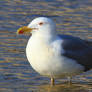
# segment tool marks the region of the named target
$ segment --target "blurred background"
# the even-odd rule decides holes
[[[56,22],[57,28],[58,33],[67,34],[79,37],[82,39],[86,39],[87,40],[92,41],[92,0],[0,0],[0,92],[62,92],[91,92],[92,90],[92,71],[88,71],[88,72],[81,75],[73,78],[74,85],[68,85],[67,83],[63,83],[68,80],[66,79],[60,79],[56,81],[56,83],[57,85],[53,87],[50,87],[49,82],[49,78],[48,78],[41,76],[36,72],[32,69],[28,61],[27,60],[25,53],[25,50],[26,46],[29,36],[24,35],[20,35],[22,36],[16,34],[17,29],[22,26],[28,25],[31,20],[37,17],[39,17],[43,16],[48,17],[52,19]]]

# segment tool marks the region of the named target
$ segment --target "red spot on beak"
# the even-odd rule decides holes
[[[21,31],[20,29],[19,34],[23,34],[24,33],[22,29]]]

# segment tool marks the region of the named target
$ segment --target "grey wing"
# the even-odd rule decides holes
[[[85,71],[90,70],[88,69],[92,68],[92,49],[91,45],[88,44],[90,43],[84,40],[82,40],[79,38],[67,35],[59,35],[59,36],[63,41],[62,45],[64,50],[65,50],[65,53],[61,54],[64,56],[75,60],[80,64],[84,66],[85,66]]]

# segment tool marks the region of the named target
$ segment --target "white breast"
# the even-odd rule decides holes
[[[52,77],[50,76],[56,77],[67,74],[76,73],[84,69],[82,65],[81,67],[81,65],[76,63],[77,62],[73,60],[65,57],[60,55],[62,54],[60,53],[64,53],[64,51],[62,47],[61,48],[62,43],[62,40],[58,40],[51,43],[45,43],[43,39],[38,39],[34,38],[36,39],[30,38],[32,39],[29,39],[26,50],[26,52],[28,60],[33,68],[38,72],[43,75],[48,76]]]

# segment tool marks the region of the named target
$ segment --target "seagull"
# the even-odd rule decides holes
[[[33,69],[42,75],[51,78],[51,83],[53,86],[55,82],[53,81],[57,78],[61,78],[64,77],[73,76],[81,73],[85,71],[87,71],[92,68],[92,45],[89,43],[92,43],[85,40],[83,40],[77,37],[74,37],[70,35],[63,35],[58,34],[56,30],[56,26],[55,22],[51,19],[46,17],[37,17],[39,18],[35,18],[32,22],[30,22],[28,26],[26,26],[22,27],[17,30],[17,34],[24,34],[28,33],[32,34],[28,41],[26,48],[26,54],[27,58]]]

